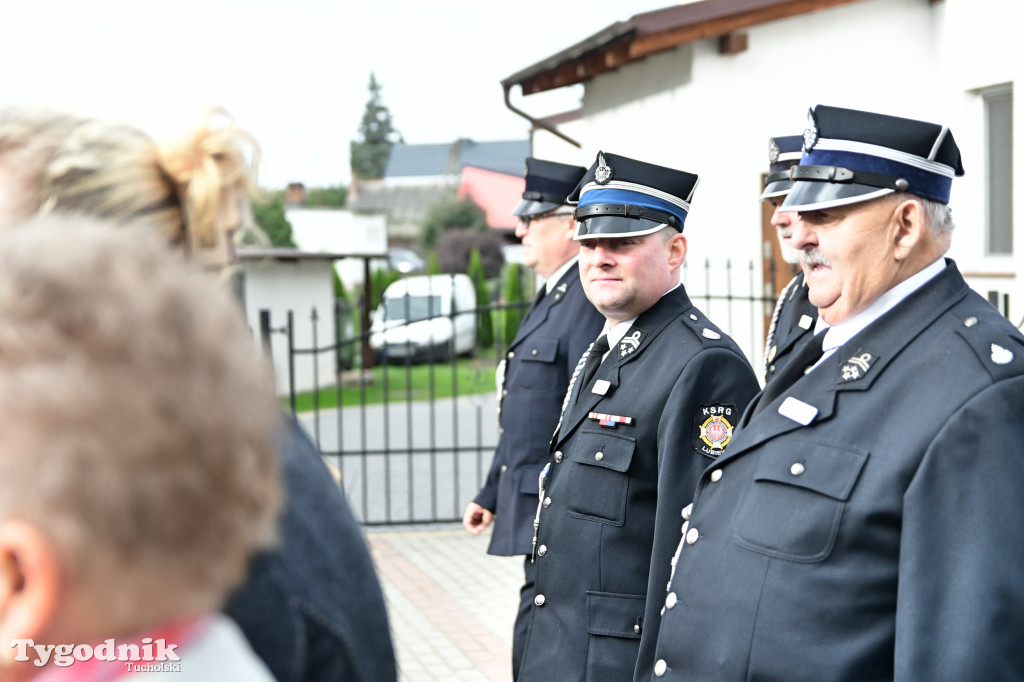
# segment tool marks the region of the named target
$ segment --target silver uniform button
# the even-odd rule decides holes
[[[723,473],[721,469],[716,469],[710,473],[710,480],[713,482],[718,482],[722,477]]]
[[[550,507],[551,503],[551,498],[549,497],[545,497],[543,503],[544,508],[546,508]]]
[[[689,528],[686,533],[686,542],[691,545],[695,544],[699,538],[699,533],[698,529],[694,528]]]
[[[595,454],[595,460],[599,461],[603,461],[604,456],[603,452],[599,451]]]
[[[635,634],[640,634],[641,630],[641,626],[639,624],[635,624],[633,629]]]
[[[500,468],[500,473],[506,473],[508,469],[507,465],[502,465]]]
[[[654,668],[654,672],[657,677],[663,677],[667,671],[667,662],[663,659],[659,659],[655,664]]]
[[[531,351],[531,355],[535,356],[538,354],[538,350],[536,349],[532,349]]]
[[[514,358],[515,354],[513,351],[509,351],[507,355],[508,358],[510,359]]]
[[[667,609],[672,609],[676,605],[678,600],[677,596],[675,592],[670,592],[667,597],[665,604]]]
[[[556,451],[554,454],[554,459],[555,463],[561,463],[563,459],[563,453],[560,451]]]
[[[547,550],[546,545],[541,545],[539,546],[537,551],[539,556],[545,556],[547,552]]]
[[[978,322],[977,318],[972,316],[965,319],[963,324],[967,327],[971,327],[975,326]]]
[[[534,604],[539,607],[544,605],[546,601],[545,596],[542,594],[535,595]]]
[[[801,462],[797,462],[792,464],[790,468],[790,473],[794,476],[798,476],[802,475],[805,471],[805,467]]]
[[[682,518],[688,521],[692,513],[693,502],[692,502],[686,506],[682,509]]]

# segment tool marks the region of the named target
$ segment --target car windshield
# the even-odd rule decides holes
[[[441,296],[418,296],[408,295],[395,298],[389,298],[385,300],[384,320],[403,320],[409,322],[424,320],[441,315]]]

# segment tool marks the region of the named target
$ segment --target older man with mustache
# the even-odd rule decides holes
[[[947,253],[953,227],[948,204],[953,177],[963,174],[959,150],[945,126],[867,112],[819,106],[812,111],[801,163],[790,172],[795,183],[781,209],[793,212],[793,245],[800,250],[810,300],[820,310],[815,337],[804,344],[745,412],[728,452],[700,476],[659,633],[654,667],[637,678],[674,680],[901,681],[1019,680],[1024,669],[1024,580],[1024,526],[1014,521],[1024,503],[1024,336],[968,286]]]

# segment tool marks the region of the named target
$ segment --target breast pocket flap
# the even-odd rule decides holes
[[[523,362],[539,362],[550,363],[555,362],[557,357],[559,340],[556,338],[539,338],[531,340],[527,343],[521,352],[523,353],[522,358]]]
[[[765,453],[758,463],[755,473],[755,481],[768,481],[806,489],[840,501],[847,500],[868,457],[868,453],[839,447],[834,444],[795,442],[784,451],[775,450]]]
[[[635,445],[635,439],[628,436],[621,436],[614,434],[610,432],[584,432],[580,434],[580,439],[572,455],[572,459],[577,463],[605,468],[622,473],[628,470],[633,456]]]

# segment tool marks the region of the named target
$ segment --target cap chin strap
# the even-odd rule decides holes
[[[853,171],[842,167],[817,165],[794,165],[786,172],[769,175],[768,181],[787,179],[795,181],[801,180],[808,181],[822,181],[834,183],[852,183],[900,191],[909,191],[910,184],[908,180],[880,174],[861,171]]]
[[[572,216],[578,221],[582,221],[588,218],[598,216],[620,216],[630,218],[644,219],[665,224],[681,231],[682,228],[677,217],[667,212],[642,206],[623,204],[594,204],[576,208]]]

